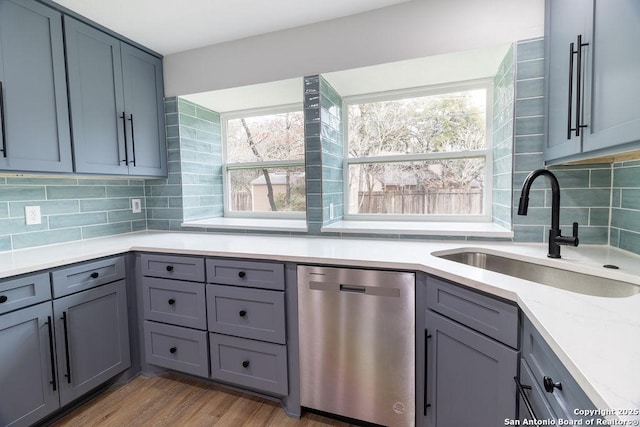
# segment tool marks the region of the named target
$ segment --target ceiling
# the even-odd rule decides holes
[[[319,2],[304,0],[110,0],[54,0],[59,4],[159,53],[165,55],[196,48],[338,18],[405,2],[410,0],[323,0]]]

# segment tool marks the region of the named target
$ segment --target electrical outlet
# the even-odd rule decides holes
[[[131,199],[132,213],[141,213],[142,210],[141,205],[141,199]]]
[[[333,219],[334,217],[334,205],[335,204],[331,203],[329,205],[329,219]]]
[[[41,224],[41,211],[40,206],[25,206],[25,219],[26,225],[34,225]]]

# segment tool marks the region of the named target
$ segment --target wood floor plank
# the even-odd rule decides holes
[[[232,391],[191,379],[174,375],[167,375],[150,378],[141,376],[127,384],[116,388],[111,388],[54,423],[51,427],[144,427],[236,427],[240,426],[257,427],[349,427],[349,424],[307,412],[300,420],[287,416],[279,404],[257,397]]]

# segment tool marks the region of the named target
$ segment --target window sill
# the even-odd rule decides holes
[[[513,232],[492,223],[450,222],[421,222],[399,221],[367,221],[346,220],[333,223],[322,228],[322,232],[336,232],[346,234],[351,233],[416,235],[468,237],[495,238],[513,238]]]
[[[219,217],[181,223],[183,227],[204,228],[243,230],[265,230],[289,232],[307,232],[307,227],[306,220],[302,219],[272,219],[250,218],[239,218]]]

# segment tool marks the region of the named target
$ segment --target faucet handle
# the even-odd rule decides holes
[[[573,237],[577,239],[578,237],[578,226],[579,226],[578,222],[573,222],[573,228],[572,233]],[[577,244],[576,245],[577,247]]]
[[[572,236],[568,236],[558,235],[554,238],[555,243],[559,245],[563,245],[576,246],[576,248],[579,244],[578,233],[578,223],[574,221],[573,225]]]

